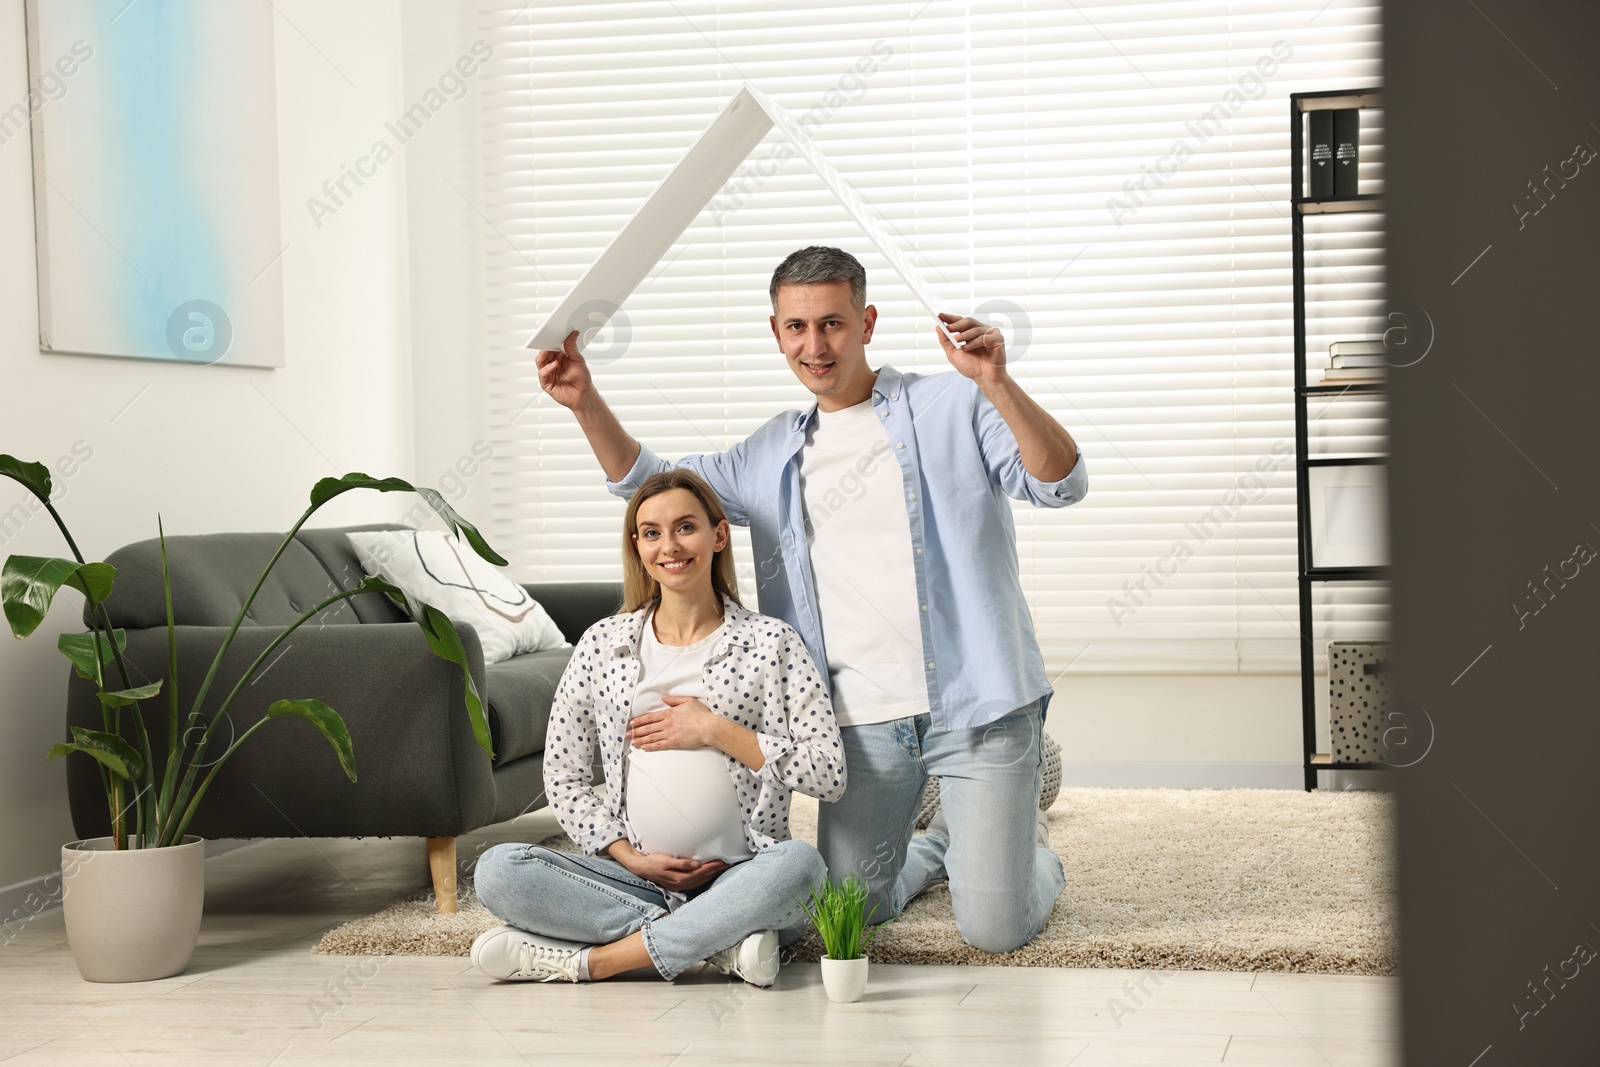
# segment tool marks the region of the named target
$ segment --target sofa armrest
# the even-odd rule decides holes
[[[466,709],[460,668],[432,654],[422,630],[411,623],[302,627],[280,648],[239,696],[214,735],[206,757],[213,762],[234,738],[260,719],[272,702],[285,698],[317,698],[339,712],[351,735],[358,782],[348,781],[329,743],[309,724],[287,717],[267,723],[228,760],[203,800],[189,829],[205,837],[366,836],[456,836],[490,822],[495,804],[490,757],[475,741]],[[226,632],[226,627],[177,626],[180,724]],[[69,796],[75,829],[84,837],[107,834],[109,823],[96,766],[83,756],[68,759]],[[240,629],[207,698],[208,710],[217,706],[253,660],[280,631],[276,628]],[[165,629],[128,630],[126,655],[136,686],[166,676]],[[73,675],[69,688],[67,724],[101,728],[101,709],[92,684]],[[145,722],[158,760],[165,754],[167,706],[165,693],[145,703]],[[480,642],[471,627],[458,628],[480,694],[487,703]]]
[[[587,629],[595,623],[616,612],[622,601],[622,587],[620,582],[548,582],[523,585],[529,594],[541,604],[569,642],[576,644]]]

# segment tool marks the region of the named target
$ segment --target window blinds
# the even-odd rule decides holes
[[[492,521],[496,544],[525,580],[616,579],[623,503],[612,498],[571,414],[542,395],[526,339],[746,79],[796,115],[829,159],[890,225],[943,301],[1006,328],[1013,374],[1077,437],[1091,470],[1087,501],[1057,512],[1015,507],[1023,579],[1050,671],[1297,671],[1288,93],[1380,84],[1380,6],[1370,2],[932,2],[796,5],[786,2],[480,2],[479,34],[494,50],[482,80],[481,148],[487,263],[488,406],[496,451]],[[780,411],[810,402],[778,354],[767,323],[769,274],[786,253],[809,243],[841,245],[863,260],[881,319],[868,358],[918,372],[949,370],[922,310],[813,174],[768,137],[587,349],[597,384],[628,430],[664,456],[723,449]],[[1325,366],[1329,341],[1369,336],[1383,291],[1382,216],[1347,214],[1308,219],[1311,366]],[[1384,451],[1382,403],[1347,399],[1312,403],[1314,451],[1356,454]],[[1380,637],[1387,619],[1385,587],[1350,583],[1318,589],[1317,639]],[[1381,192],[1382,112],[1363,117],[1362,191]],[[753,597],[753,569],[740,535],[740,586]]]

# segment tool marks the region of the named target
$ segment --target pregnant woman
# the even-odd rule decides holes
[[[657,474],[638,489],[627,509],[624,530],[624,603],[621,612],[591,627],[580,640],[557,689],[545,752],[545,784],[552,810],[584,855],[523,844],[501,844],[484,853],[475,876],[479,899],[504,923],[476,940],[471,953],[476,966],[500,980],[592,981],[651,966],[668,981],[700,962],[759,986],[770,986],[778,974],[779,948],[802,935],[805,916],[800,904],[826,877],[817,849],[789,837],[789,801],[793,789],[832,802],[846,787],[841,741],[826,690],[798,635],[786,623],[745,610],[738,601],[727,520],[717,496],[699,476],[682,469]],[[598,744],[604,768],[605,795],[591,785],[594,747]]]

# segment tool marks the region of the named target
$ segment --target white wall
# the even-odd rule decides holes
[[[391,164],[317,229],[304,202],[375,139],[402,107],[401,11],[388,0],[345,0],[335,5],[279,0],[276,39],[284,287],[286,366],[277,370],[194,366],[43,354],[39,351],[30,151],[27,137],[0,146],[0,451],[53,463],[80,442],[94,454],[72,477],[59,507],[89,559],[153,534],[158,511],[169,533],[285,529],[298,515],[315,478],[348,471],[414,476],[405,168]],[[59,844],[71,838],[62,763],[43,761],[49,745],[60,739],[67,669],[54,647],[55,633],[76,627],[79,598],[67,593],[40,631],[24,643],[0,639],[0,887],[43,874],[59,864]],[[0,13],[0,104],[7,107],[27,93],[23,3],[4,0]],[[317,525],[392,519],[404,508],[399,498],[354,493],[320,513]],[[38,515],[0,549],[0,553],[67,554],[47,515]],[[19,486],[0,484],[0,513],[26,498]]]
[[[1298,674],[1158,674],[1136,675],[1078,674],[1069,670],[1055,679],[1055,694],[1047,718],[1047,730],[1062,745],[1066,784],[1106,786],[1229,787],[1300,788],[1302,781],[1300,683]],[[1328,751],[1326,676],[1317,676],[1319,751]]]
[[[1063,744],[1064,759],[1126,762],[1237,761],[1297,760],[1299,739],[1298,677],[1283,675],[1074,675],[1070,672],[1056,681],[1056,690],[1047,719],[1053,735]]]
[[[483,193],[478,142],[478,102],[485,85],[481,72],[473,74],[461,99],[447,102],[406,146],[411,282],[411,343],[414,356],[414,429],[417,476],[445,493],[465,515],[489,527],[488,474],[476,460],[487,447],[487,410],[484,387],[484,262],[486,225],[480,213]],[[484,48],[476,31],[475,5],[468,0],[403,0],[404,80],[406,100],[420,100],[467,56],[467,69],[473,69],[473,45]]]

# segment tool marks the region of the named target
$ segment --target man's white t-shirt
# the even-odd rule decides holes
[[[921,624],[925,606],[918,602],[910,527],[901,468],[870,400],[833,413],[819,410],[800,456],[800,471],[817,602],[832,685],[833,709],[839,726],[865,725],[929,712]]]
[[[711,747],[650,751],[629,747],[624,812],[634,836],[645,852],[704,860],[719,859],[732,864],[751,857],[740,807],[724,753]],[[665,708],[664,695],[693,697],[708,703],[710,696],[703,679],[704,665],[722,628],[688,646],[664,646],[654,633],[653,611],[645,617],[639,650],[640,673],[631,707],[633,717]]]

